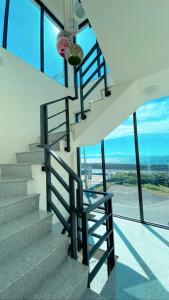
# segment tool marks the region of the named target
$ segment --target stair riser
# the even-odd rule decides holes
[[[13,195],[17,196],[18,195],[26,195],[27,193],[27,182],[25,181],[18,182],[14,182],[10,181],[11,182],[0,182],[0,197]]]
[[[32,211],[38,210],[39,206],[39,195],[35,196],[33,198],[27,199],[22,200],[17,203],[13,203],[9,206],[2,208],[0,208],[0,224],[2,224],[13,220],[20,217],[24,216],[29,213],[34,212]]]
[[[30,272],[26,273],[24,277],[21,278],[13,285],[4,292],[0,294],[0,299],[3,300],[10,300],[33,299],[30,296],[41,284],[45,278],[49,276],[64,260],[67,255],[67,243],[63,242],[62,242],[48,257],[44,258],[44,261],[40,264],[34,267]]]
[[[23,178],[28,179],[32,178],[32,174],[31,167],[30,165],[26,166],[28,165],[23,166],[25,165],[2,165],[4,166],[0,166],[1,171],[1,175],[4,176],[10,176],[16,178]]]
[[[57,140],[58,139],[62,137],[60,136],[62,136],[67,132],[56,132],[58,133],[53,133],[48,135],[48,140],[52,142],[53,141]],[[63,140],[66,140],[66,137],[64,137]],[[40,142],[40,137],[39,139],[39,144]]]
[[[76,286],[76,287],[73,292],[73,293],[70,294],[68,298],[64,299],[67,300],[72,300],[72,299],[76,300],[80,300],[84,294],[86,290],[87,286],[88,278],[88,272],[85,277],[83,274],[82,278],[81,283]]]
[[[45,235],[46,233],[51,231],[52,227],[52,216],[48,216],[43,220],[42,221],[32,225],[27,228],[23,229],[11,236],[2,241],[0,241],[0,254],[1,252],[0,258],[0,262],[5,261],[3,260],[12,255],[18,251],[26,247],[33,242]]]
[[[18,153],[16,154],[16,158],[18,163],[26,163],[39,164],[43,164],[44,162],[44,151],[40,151],[42,152],[38,152],[30,153],[32,152],[24,153]]]

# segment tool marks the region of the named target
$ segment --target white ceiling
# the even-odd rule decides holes
[[[143,77],[151,74],[169,66],[169,0],[105,0],[82,0],[88,18],[96,34],[98,40],[110,69],[114,82],[118,83]]]

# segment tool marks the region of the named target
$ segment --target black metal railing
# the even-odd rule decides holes
[[[106,63],[98,43],[97,41],[95,44],[84,58],[82,63],[75,69],[76,74],[79,74],[79,79],[80,99],[80,107],[81,119],[86,119],[85,109],[84,104],[84,102],[86,99],[104,79],[105,97],[110,96],[110,91],[108,90],[107,73]],[[94,82],[86,92],[85,89],[92,80]],[[92,72],[90,76],[87,76],[87,78],[84,82],[84,79],[87,74],[92,68]],[[94,80],[92,79],[95,79],[96,75],[98,79]]]
[[[65,150],[70,153],[70,130],[69,109],[69,100],[73,100],[76,98],[69,96],[67,96],[41,105],[40,108],[40,123],[41,133],[40,146],[48,145],[51,148],[55,145],[61,140],[65,139],[66,145]],[[57,136],[59,132],[60,133],[59,137],[55,137],[55,133]],[[53,111],[57,111],[54,114]]]
[[[85,194],[89,194],[98,195],[102,197],[93,203],[85,202],[83,211],[82,216],[82,228],[80,228],[82,232],[83,258],[83,264],[84,264],[90,267],[90,260],[105,241],[107,245],[104,253],[98,261],[94,267],[89,273],[89,278],[88,282],[89,286],[92,281],[102,266],[107,259],[108,276],[109,275],[115,264],[114,244],[113,223],[112,197],[113,195],[110,193],[103,193],[95,191],[88,190],[84,190]],[[97,238],[97,242],[89,248],[89,237],[91,236]],[[101,227],[105,227],[103,235],[97,232]],[[89,216],[95,212],[96,218]],[[100,211],[102,212],[101,216],[98,220],[98,215]],[[95,223],[91,226],[89,226],[90,223]]]
[[[78,220],[78,211],[82,210],[83,202],[83,198],[82,181],[72,169],[52,150],[46,145],[44,145],[45,155],[46,186],[47,210],[49,211],[53,211],[62,224],[64,228],[68,233],[70,237],[70,252],[72,258],[77,259],[77,255],[78,247],[77,243],[78,239],[78,232],[77,228]],[[66,211],[68,216],[69,221],[68,223],[63,214],[63,209],[59,206],[55,204],[55,197]],[[62,193],[58,192],[56,180],[62,187]],[[66,176],[68,180],[63,179],[60,174],[64,171]]]
[[[40,146],[44,148],[45,158],[44,165],[44,169],[46,173],[46,188],[47,210],[53,211],[62,224],[63,228],[62,233],[67,232],[70,237],[70,253],[72,258],[77,259],[78,251],[82,250],[83,254],[83,264],[90,266],[90,260],[104,242],[108,242],[106,250],[95,266],[93,270],[89,272],[89,285],[107,259],[108,272],[109,274],[115,264],[114,255],[113,220],[112,203],[112,194],[104,193],[100,193],[92,191],[84,191],[87,193],[98,194],[103,197],[94,203],[83,203],[83,186],[81,178],[54,152],[56,146],[61,140],[65,140],[65,150],[70,152],[70,130],[69,101],[74,100],[78,98],[78,90],[77,77],[80,73],[80,94],[81,118],[85,119],[84,102],[87,97],[97,86],[103,79],[105,83],[105,96],[110,95],[107,85],[107,78],[105,60],[101,61],[102,54],[97,42],[85,57],[81,65],[75,69],[74,75],[75,93],[74,97],[68,96],[40,105],[40,125],[41,129]],[[103,215],[99,220],[90,218],[91,211],[95,213],[97,210],[102,211]],[[84,90],[97,73],[99,76],[86,93],[84,95]],[[99,240],[90,249],[89,244],[89,237],[91,236]],[[86,69],[82,68],[96,50],[97,54],[87,67]],[[96,232],[102,225],[106,228],[105,232],[102,236]],[[92,73],[84,83],[83,78],[92,67]],[[93,71],[93,65],[97,62],[98,67]],[[56,198],[60,205],[56,205]],[[95,224],[90,227],[91,222]],[[63,209],[66,211],[63,214]],[[103,67],[103,73],[101,71]],[[64,171],[64,177],[62,174]]]

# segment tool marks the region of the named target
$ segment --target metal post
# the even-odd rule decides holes
[[[98,43],[97,45],[97,54],[96,55],[98,56],[97,61],[97,67],[101,66],[100,65],[100,56],[99,55],[100,51]],[[99,69],[98,72],[98,79],[101,75],[101,69]]]
[[[41,146],[48,145],[48,112],[47,105],[41,105],[40,108],[40,127],[41,133],[40,140]]]
[[[137,122],[136,111],[133,115],[133,119],[134,133],[135,151],[136,159],[136,166],[137,174],[138,190],[139,201],[140,213],[140,219],[144,224],[144,214],[143,205],[142,188],[141,178],[140,165],[139,152],[138,137],[137,126]]]
[[[83,256],[82,263],[87,266],[89,266],[89,257],[88,240],[88,222],[87,215],[86,211],[83,211],[82,216],[82,240],[83,252]],[[88,280],[88,287],[90,287],[90,283]]]
[[[114,245],[114,234],[112,230],[108,238],[108,245],[109,249],[111,252],[108,258],[107,264],[108,270],[108,276],[109,276],[115,264],[115,260]],[[106,227],[108,232],[110,232],[113,228],[113,218],[112,203],[112,199],[110,198],[107,203],[107,213],[112,215],[108,218],[108,219],[106,223]]]
[[[65,151],[70,152],[71,148],[70,150],[70,127],[69,112],[69,99],[70,98],[66,97],[65,102],[66,118],[66,128],[67,142],[67,146],[65,147]]]
[[[104,78],[105,92],[105,97],[107,97],[111,95],[111,93],[108,89],[107,75],[106,64],[105,59],[103,56],[104,68],[103,66],[104,70]]]
[[[82,69],[80,66],[79,73],[80,87],[80,100],[81,114],[81,119],[84,120],[86,119],[86,116],[84,112],[84,106],[83,91],[83,80],[82,73]]]
[[[102,140],[101,143],[101,148],[102,164],[102,169],[103,185],[103,192],[107,192],[106,179],[106,172],[105,157],[105,153],[104,140]]]
[[[69,185],[70,191],[69,195],[70,209],[70,229],[71,247],[71,257],[75,259],[77,259],[77,216],[75,204],[75,195],[74,180],[71,176],[70,174],[69,176]]]
[[[3,38],[3,42],[2,44],[4,48],[7,48],[7,43],[8,27],[9,14],[10,0],[6,0],[6,5],[5,9],[4,22]]]
[[[75,99],[78,99],[78,72],[76,71],[76,67],[74,67],[74,83],[75,95]]]
[[[64,59],[64,75],[65,87],[69,88],[68,87],[68,65],[66,59]]]
[[[47,211],[51,212],[51,209],[50,204],[52,200],[52,196],[51,189],[50,184],[51,186],[51,172],[50,172],[48,167],[52,166],[51,165],[51,156],[49,151],[45,146],[45,163],[46,179],[46,191],[47,207]]]

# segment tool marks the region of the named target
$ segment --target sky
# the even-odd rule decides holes
[[[169,97],[165,97],[147,102],[137,110],[137,115],[138,135],[139,145],[140,159],[147,160],[154,158],[154,164],[157,160],[159,164],[160,159],[165,163],[169,163]],[[131,161],[134,162],[135,160],[134,142],[133,129],[133,117],[131,116],[108,135],[105,139],[105,154],[107,159],[113,160],[117,162],[123,160],[123,163]],[[95,158],[95,161],[98,161],[101,156],[101,150],[99,144],[95,146],[86,147],[86,157],[91,160]],[[168,157],[166,160],[166,155]]]

